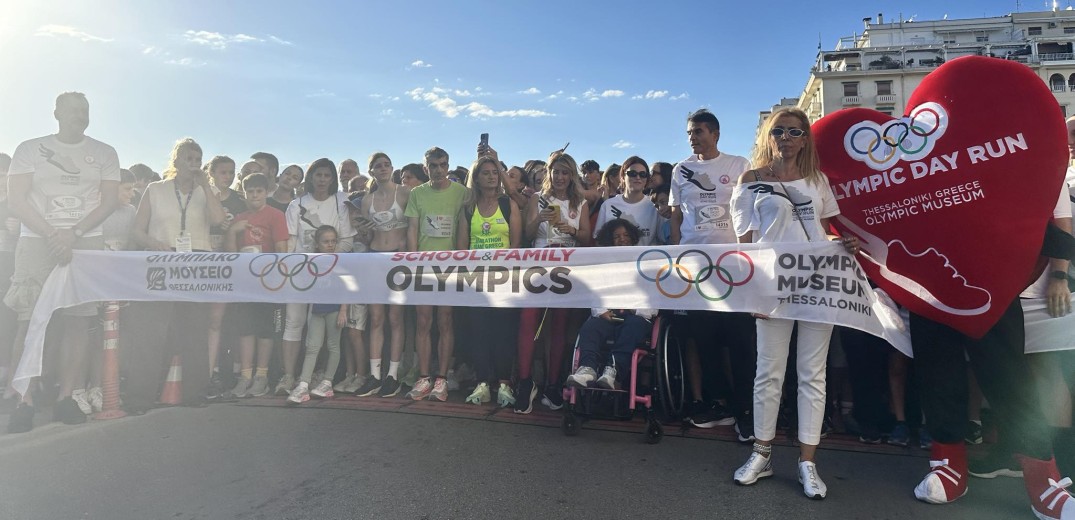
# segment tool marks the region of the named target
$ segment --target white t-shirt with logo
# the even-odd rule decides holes
[[[1053,212],[1053,218],[1071,218],[1075,210],[1075,168],[1068,167],[1064,185],[1065,189],[1060,190],[1059,198]],[[1049,273],[1050,269],[1046,265],[1046,269],[1038,279],[1020,294],[1020,298],[1045,298],[1050,278]]]
[[[796,242],[821,241],[826,240],[826,231],[821,225],[821,220],[835,216],[840,212],[828,182],[823,174],[816,182],[800,179],[781,183],[753,180],[743,182],[735,188],[731,202],[731,210],[735,233],[740,236],[753,231],[755,243]]]
[[[593,237],[596,238],[601,228],[609,221],[619,218],[626,220],[639,228],[640,232],[640,237],[638,245],[650,245],[654,243],[659,217],[656,208],[646,196],[639,201],[635,203],[628,202],[622,194],[604,202],[601,206],[593,232]]]
[[[577,247],[577,237],[562,233],[549,223],[543,221],[539,225],[535,234],[534,248],[543,248],[552,245],[558,247]],[[578,230],[581,216],[579,207],[571,208],[569,200],[564,200],[548,195],[541,195],[545,202],[552,205],[558,205],[560,210],[560,222],[568,224]],[[546,205],[539,200],[539,209],[545,209]]]
[[[318,201],[313,198],[312,194],[308,193],[290,203],[285,214],[289,235],[296,236],[296,251],[311,253],[315,251],[314,234],[317,228],[323,225],[329,225],[337,229],[338,239],[337,252],[351,252],[353,246],[352,238],[356,233],[352,226],[348,207],[346,203],[348,199],[345,192],[338,192],[322,201]]]
[[[9,170],[9,176],[24,175],[33,175],[29,199],[31,206],[55,229],[68,229],[73,227],[88,214],[99,206],[101,201],[100,185],[102,181],[120,181],[120,169],[118,155],[113,147],[86,136],[78,144],[66,144],[59,141],[54,134],[26,141],[16,147]],[[24,224],[21,228],[21,237],[40,237]],[[84,236],[100,236],[103,230],[99,226],[85,231]]]
[[[750,169],[750,162],[743,157],[722,153],[715,158],[701,161],[696,154],[683,160],[673,168],[669,198],[669,206],[678,207],[683,216],[680,232],[682,244],[736,243],[737,238],[732,228],[730,209],[730,201],[733,189],[742,173]]]

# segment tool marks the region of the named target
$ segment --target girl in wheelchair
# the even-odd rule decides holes
[[[624,376],[631,365],[631,356],[637,346],[652,330],[652,319],[657,313],[657,309],[615,309],[593,308],[591,316],[582,327],[579,334],[579,358],[577,371],[567,378],[568,385],[583,389],[595,381],[597,386],[608,389],[616,388],[618,368],[624,371]],[[598,233],[597,241],[600,246],[636,246],[641,235],[638,227],[625,219],[615,219],[606,223]],[[601,347],[611,340],[610,358],[599,378],[597,374],[600,367]]]

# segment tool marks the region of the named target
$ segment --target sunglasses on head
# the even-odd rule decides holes
[[[774,128],[770,131],[770,135],[778,139],[782,138],[785,134],[792,138],[799,138],[805,135],[806,132],[803,129],[795,128],[786,129],[777,127],[779,128]]]
[[[643,179],[647,179],[650,177],[650,173],[643,171],[640,172],[631,170],[627,170],[625,173],[626,177],[633,178],[639,177]]]

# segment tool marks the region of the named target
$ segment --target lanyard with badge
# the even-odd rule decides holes
[[[181,227],[179,235],[175,238],[175,251],[181,253],[188,253],[192,252],[192,239],[190,234],[186,229],[187,211],[189,207],[193,192],[196,186],[193,186],[191,190],[187,195],[185,205],[182,200],[180,192],[177,185],[174,185],[174,192],[181,215]]]

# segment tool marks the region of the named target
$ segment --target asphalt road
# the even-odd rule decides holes
[[[643,444],[639,433],[584,429],[579,437],[564,437],[557,427],[499,422],[480,417],[446,417],[407,413],[311,408],[300,409],[224,404],[198,409],[176,408],[155,410],[145,416],[76,426],[46,424],[25,435],[0,435],[0,519],[291,519],[736,518],[945,519],[1033,518],[1020,479],[972,480],[969,495],[953,505],[933,506],[916,502],[911,491],[926,470],[925,458],[822,450],[818,467],[830,490],[825,501],[807,500],[796,481],[796,449],[778,446],[774,452],[776,476],[748,488],[734,486],[730,475],[749,453],[744,445],[718,440],[667,436],[657,445]]]

